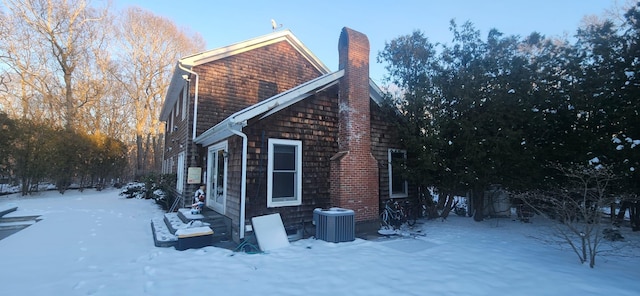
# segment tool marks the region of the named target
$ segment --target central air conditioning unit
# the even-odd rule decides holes
[[[313,213],[313,220],[316,227],[316,238],[330,242],[346,242],[355,240],[355,214],[353,210],[338,208],[331,208],[327,210],[316,208]]]

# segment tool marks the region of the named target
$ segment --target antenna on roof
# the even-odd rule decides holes
[[[271,19],[271,24],[273,32],[274,31],[278,28],[282,27],[283,25],[284,24],[279,24],[273,19]]]

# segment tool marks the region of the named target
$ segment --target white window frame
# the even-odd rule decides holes
[[[182,103],[182,120],[183,122],[186,118],[186,113],[188,97],[188,84],[185,84],[185,89],[183,90]]]
[[[184,165],[185,167],[186,153],[183,151],[178,154],[178,158],[176,170],[177,174],[176,191],[179,193],[183,193],[184,191],[185,172]]]
[[[176,100],[175,110],[177,111],[175,111],[176,113],[175,115],[177,118],[180,113],[180,98],[178,98],[177,102]]]
[[[388,171],[389,189],[388,187],[389,193],[389,198],[403,198],[408,197],[408,181],[406,180],[403,181],[403,192],[399,193],[393,193],[393,170],[392,155],[399,153],[403,154],[405,162],[407,158],[407,154],[406,150],[394,149],[388,149]]]
[[[174,113],[175,109],[172,109],[171,114],[170,112],[169,125],[169,133],[173,133],[174,131]]]
[[[297,140],[275,139],[268,139],[268,157],[267,180],[267,207],[271,208],[273,207],[296,206],[302,204],[302,141]],[[274,145],[280,145],[295,146],[295,160],[294,199],[290,200],[280,201],[273,199],[274,180],[273,176],[274,170]]]

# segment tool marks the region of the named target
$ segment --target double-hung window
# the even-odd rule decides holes
[[[402,168],[406,161],[406,150],[388,149],[388,157],[389,163],[388,167],[389,181],[389,196],[393,198],[408,197],[408,182],[403,176],[402,172]]]
[[[302,142],[295,140],[269,139],[268,144],[269,147],[268,160],[267,191],[267,206],[272,207],[291,206],[300,205],[302,202]]]

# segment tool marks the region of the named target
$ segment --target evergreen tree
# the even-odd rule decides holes
[[[0,175],[5,175],[9,160],[9,155],[14,137],[15,137],[16,128],[14,120],[10,119],[7,114],[0,111],[0,133],[3,135],[0,139]]]

